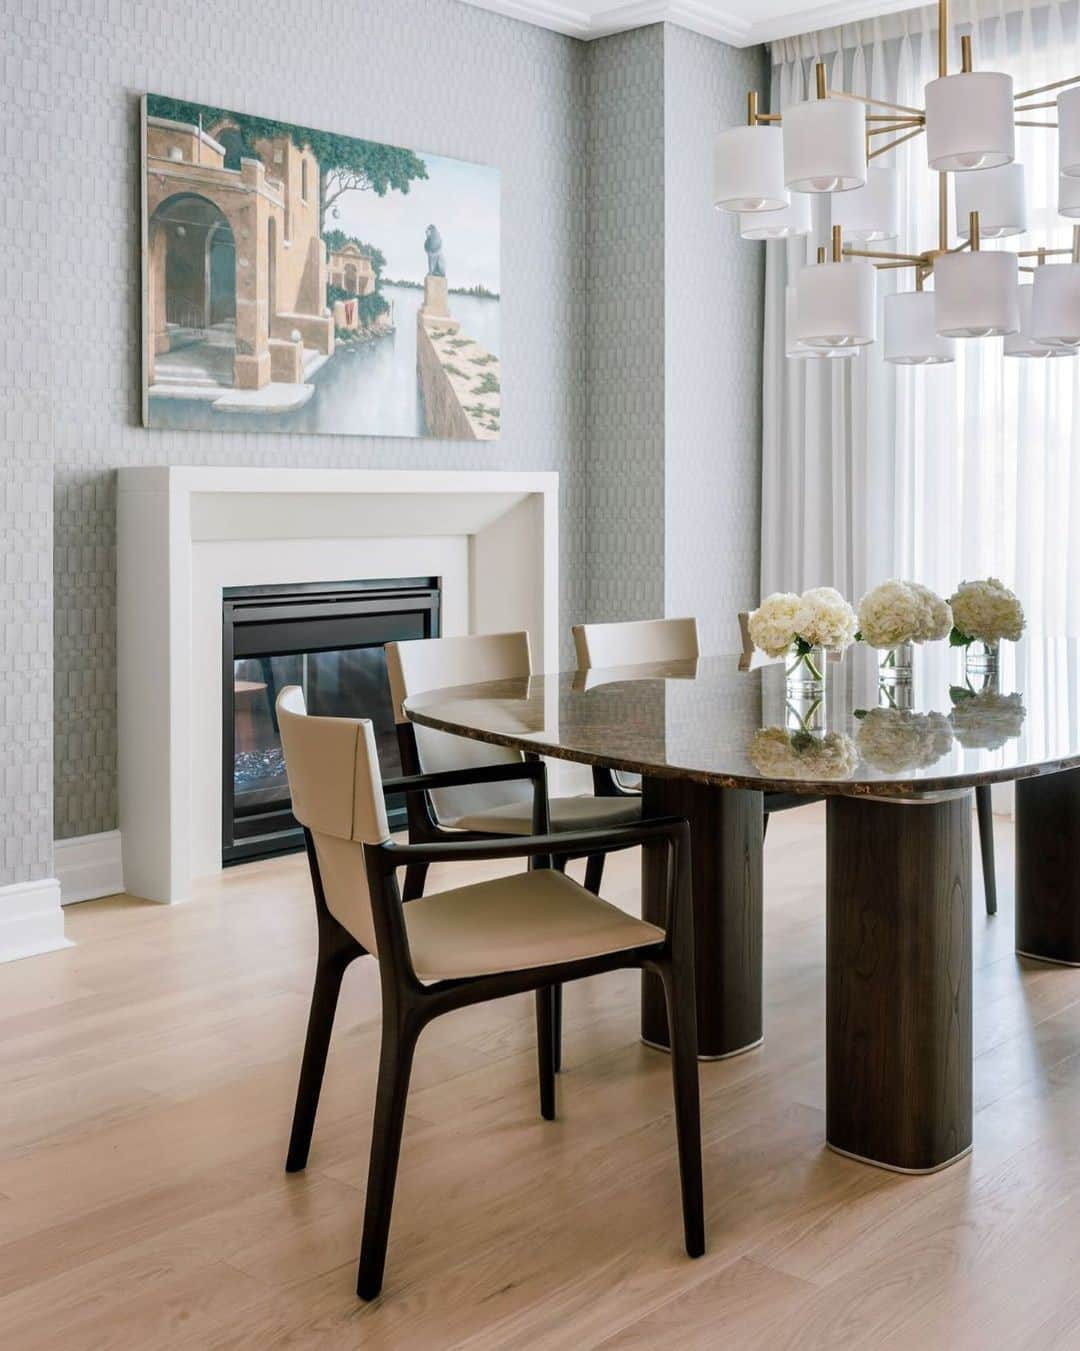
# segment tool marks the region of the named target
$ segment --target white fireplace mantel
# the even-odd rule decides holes
[[[449,634],[528,629],[537,670],[558,665],[558,474],[545,472],[316,470],[248,468],[149,467],[120,470],[118,514],[118,682],[120,819],[125,890],[164,903],[188,898],[193,879],[221,867],[222,586],[437,574],[442,580],[442,632]]]

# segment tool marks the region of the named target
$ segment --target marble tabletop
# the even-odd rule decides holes
[[[483,741],[646,775],[684,777],[726,786],[820,794],[837,793],[889,797],[944,792],[1080,766],[1080,639],[1024,637],[1018,644],[1003,643],[997,677],[965,679],[964,651],[939,643],[916,648],[911,685],[880,685],[876,653],[859,644],[828,668],[825,700],[788,700],[782,662],[741,671],[738,655],[707,656],[695,661],[541,675],[427,692],[407,700],[406,710],[414,722]]]

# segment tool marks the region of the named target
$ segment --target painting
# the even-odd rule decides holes
[[[501,426],[499,172],[492,167],[148,93],[142,100],[143,210],[143,419],[147,427],[425,437],[465,440],[496,440]]]

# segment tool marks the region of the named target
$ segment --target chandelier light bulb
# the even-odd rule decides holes
[[[789,205],[776,211],[742,212],[739,216],[739,227],[742,238],[752,240],[784,239],[809,235],[811,228],[810,198],[804,193],[791,193]]]
[[[1027,228],[1024,166],[1015,162],[973,173],[956,174],[955,185],[956,229],[961,238],[969,238],[970,213],[979,212],[980,233],[983,238],[1007,237],[1023,233]]]
[[[947,254],[936,260],[934,266],[934,294],[936,298],[936,331],[941,337],[972,338],[999,336],[1018,332],[1020,327],[1018,293],[1018,263],[1015,253],[999,251]]]
[[[1059,168],[1061,174],[1070,178],[1080,177],[1080,85],[1059,92],[1057,101],[1058,125]]]
[[[1004,356],[1031,359],[1042,359],[1075,355],[1079,349],[1075,347],[1055,347],[1036,342],[1031,336],[1031,316],[1034,285],[1020,285],[1018,292],[1018,299],[1021,323],[1019,334],[1005,336],[1003,347]]]
[[[797,298],[796,286],[788,285],[785,289],[785,354],[787,358],[796,360],[849,358],[858,356],[860,348],[851,346],[827,348],[813,348],[799,341],[794,335]]]
[[[867,176],[864,110],[860,105],[843,99],[825,97],[794,105],[784,111],[782,127],[785,184],[790,191],[805,193],[844,192],[864,186]]]
[[[837,195],[832,202],[832,224],[842,226],[844,237],[866,242],[895,238],[899,232],[899,208],[897,172],[894,168],[873,166],[868,168],[867,183],[862,187]]]
[[[931,365],[955,362],[955,344],[951,339],[940,336],[936,331],[934,293],[925,291],[914,291],[887,296],[884,301],[884,360],[897,365]]]
[[[790,206],[784,182],[783,139],[778,127],[757,125],[733,127],[721,132],[716,139],[714,147],[714,204],[716,208],[733,212],[750,213],[777,211]]]
[[[1062,348],[1073,351],[1080,347],[1080,263],[1048,264],[1036,269],[1032,288],[1031,313],[1031,337],[1036,342],[1054,348]]]
[[[965,72],[932,80],[926,87],[926,136],[929,167],[937,172],[964,172],[987,169],[1013,162],[1015,155],[1013,84],[1011,76],[996,72]]]
[[[871,264],[864,262],[831,262],[804,267],[797,276],[794,335],[797,340],[814,347],[830,348],[854,348],[872,343],[875,339],[876,297],[876,272]]]

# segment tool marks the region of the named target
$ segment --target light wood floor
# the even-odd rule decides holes
[[[559,1121],[545,1125],[537,1115],[531,999],[520,998],[442,1018],[420,1041],[384,1295],[369,1307],[353,1296],[378,1039],[378,991],[374,962],[357,962],[348,979],[308,1172],[286,1178],[283,1160],[312,972],[314,926],[305,867],[300,858],[232,870],[172,910],[121,898],[73,907],[66,917],[76,948],[0,968],[0,1346],[7,1348],[421,1348],[874,1348],[1080,1348],[1080,972],[1016,960],[1011,950],[1011,835],[999,822],[1000,917],[987,921],[976,874],[976,1111],[974,1156],[934,1178],[903,1178],[842,1159],[823,1148],[823,811],[815,806],[773,820],[766,853],[766,1045],[754,1054],[702,1066],[709,1254],[695,1263],[682,1255],[667,1057],[638,1044],[636,979],[621,973],[569,988]],[[610,867],[610,896],[636,901],[637,859],[626,855]]]

